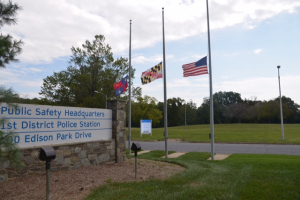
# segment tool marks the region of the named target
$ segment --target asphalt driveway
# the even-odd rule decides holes
[[[295,155],[300,155],[300,145],[296,145],[260,144],[228,144],[214,143],[214,152],[218,154],[231,154],[235,153],[250,154],[274,154]],[[211,143],[192,143],[173,141],[168,141],[168,151],[187,152],[211,152]],[[153,142],[133,141],[131,142],[136,142],[140,144],[142,149],[147,150],[165,150],[165,141]],[[128,146],[128,141],[126,141],[126,145]]]

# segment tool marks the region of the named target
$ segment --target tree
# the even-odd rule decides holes
[[[105,37],[102,35],[96,35],[95,40],[91,42],[87,40],[85,42],[82,46],[82,48],[71,47],[72,55],[67,70],[59,72],[55,72],[52,76],[49,76],[43,80],[43,85],[40,94],[44,96],[48,99],[55,102],[60,105],[78,106],[87,107],[105,107],[105,102],[106,98],[102,95],[97,93],[97,91],[106,95],[108,99],[120,99],[127,100],[127,93],[122,97],[115,95],[113,84],[119,81],[128,74],[129,68],[127,59],[122,57],[115,60],[110,46],[105,43]],[[138,87],[133,89],[132,94],[134,98],[140,97],[142,88]],[[134,78],[135,69],[132,69],[131,77]]]
[[[243,103],[239,102],[240,103],[233,103],[227,106],[225,110],[224,115],[229,118],[236,118],[238,121],[238,123],[241,123],[242,120],[248,120],[254,117],[256,113],[255,111],[255,107],[253,106],[248,105],[247,103]]]
[[[291,98],[283,96],[282,96],[283,114],[283,115],[287,114],[284,112],[288,112],[289,114],[290,115],[286,116],[285,121],[289,123],[299,123],[300,121],[300,109],[299,111],[300,106],[294,102]],[[278,96],[275,100],[275,101],[280,102],[280,98]]]
[[[281,118],[280,111],[280,104],[278,100],[271,100],[269,101],[263,101],[260,105],[259,103],[258,110],[259,108],[258,113],[259,121],[261,122],[276,123],[280,123]],[[292,113],[291,109],[289,109],[287,104],[285,103],[282,104],[283,116],[283,120],[285,121]]]
[[[17,134],[11,131],[9,132],[4,132],[3,129],[0,129],[0,166],[14,166],[19,167],[24,165],[24,163],[20,160],[22,159],[22,155],[20,151],[18,149],[16,145],[13,141],[14,136]],[[14,99],[18,98],[18,94],[14,93],[12,89],[7,89],[6,90],[4,86],[0,87],[0,102],[6,102],[9,106],[11,106],[16,107],[17,105],[11,103]],[[6,119],[0,118],[0,125],[4,125],[8,122]]]
[[[182,102],[178,104],[179,106],[179,125],[185,125],[185,115],[186,117],[186,121],[187,125],[190,125],[200,123],[197,120],[197,108],[196,103],[193,103],[192,99],[186,102],[185,100],[178,98],[176,99],[178,99]]]
[[[181,115],[179,113],[180,110],[178,109],[182,106],[182,102],[185,100],[178,98],[169,98],[171,99],[167,99],[167,113],[168,119],[167,117],[168,122],[168,126],[178,126],[180,125],[180,121]]]
[[[222,91],[215,93],[213,96],[213,100],[215,101],[220,105],[224,106],[225,108],[228,105],[235,103],[242,102],[241,95],[239,93],[231,92],[233,91],[227,92],[220,92]]]
[[[13,141],[13,137],[17,134],[13,132],[4,132],[3,129],[0,129],[0,166],[22,166],[23,162],[21,161],[22,155],[18,149]],[[0,37],[0,68],[5,68],[8,63],[18,61],[16,58],[17,55],[21,53],[21,47],[24,43],[20,40],[13,40],[13,37],[8,34],[4,36],[1,32]],[[15,25],[17,21],[15,17],[17,15],[17,11],[22,9],[16,4],[14,4],[10,1],[7,3],[0,1],[0,29],[5,25]],[[0,85],[0,105],[4,102],[8,103],[9,106],[18,106],[10,103],[19,97],[18,96],[12,89],[7,89]],[[3,125],[7,123],[7,120],[3,118],[0,118],[0,124]]]
[[[188,103],[187,101],[186,110],[186,116],[187,124],[191,125],[199,123],[197,120],[197,107],[195,102],[194,104],[191,98]]]
[[[199,108],[197,110],[197,115],[198,123],[201,124],[209,124],[210,122],[210,99],[208,98],[203,98],[203,102]]]
[[[157,101],[154,97],[152,97],[145,95],[144,98],[140,97],[137,98],[137,102],[133,102],[132,105],[132,118],[135,123],[139,123],[141,119],[150,119],[152,120],[152,124],[155,125],[159,123],[163,116],[161,111],[157,109],[156,105]]]
[[[67,105],[71,106],[74,105],[74,101],[75,97],[72,93],[70,87],[70,81],[71,77],[67,71],[62,71],[60,72],[54,72],[54,76],[49,76],[48,75],[46,79],[43,79],[43,83],[42,90],[40,94],[45,96],[45,98],[57,103],[59,105]]]
[[[154,127],[158,128],[159,127],[164,127],[164,102],[158,102],[156,107],[163,115],[159,123],[154,126]]]
[[[8,34],[4,36],[1,32],[0,37],[0,68],[5,68],[8,63],[13,62],[17,62],[16,56],[21,53],[22,49],[21,46],[24,44],[21,39],[20,41],[14,40],[12,36]],[[17,24],[17,19],[14,17],[17,15],[17,11],[22,9],[21,7],[16,4],[12,4],[11,0],[7,3],[0,1],[0,28],[1,28],[5,25],[13,25]]]
[[[242,102],[241,96],[239,93],[231,92],[221,92],[221,91],[213,94],[213,101],[214,119],[214,123],[226,123],[230,120],[224,115],[225,110],[228,105],[240,102]],[[199,123],[210,123],[210,99],[208,98],[204,98],[202,105],[198,108],[197,116],[199,121]]]

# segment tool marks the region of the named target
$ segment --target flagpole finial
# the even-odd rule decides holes
[[[132,21],[130,18],[130,25]]]
[[[162,7],[162,10],[164,10],[164,7]]]

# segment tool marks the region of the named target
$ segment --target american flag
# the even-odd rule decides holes
[[[206,74],[208,74],[207,65],[207,56],[206,56],[199,60],[199,61],[187,64],[185,64],[182,66],[183,70],[183,75],[184,77],[195,76]]]

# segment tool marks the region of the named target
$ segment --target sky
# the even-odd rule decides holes
[[[167,98],[179,97],[187,101],[192,100],[200,107],[204,97],[209,97],[209,75],[205,75],[183,78],[182,65],[196,61],[208,54],[208,45],[206,0],[116,0],[112,1],[74,0],[45,0],[41,1],[27,0],[12,0],[23,8],[18,15],[18,24],[14,26],[5,26],[1,28],[2,34],[10,34],[16,39],[24,40],[23,52],[18,57],[20,61],[16,63],[12,63],[5,68],[0,70],[0,84],[13,89],[23,97],[27,98],[42,97],[38,94],[43,83],[43,79],[67,68],[71,53],[71,47],[80,47],[86,40],[93,41],[95,35],[105,35],[106,43],[110,45],[115,58],[124,57],[129,58],[129,36],[130,20],[132,20],[132,65],[136,70],[133,87],[142,87],[142,95],[154,96],[159,102],[164,100],[163,79],[159,79],[149,84],[142,85],[140,78],[142,73],[162,61],[163,55],[162,20],[162,6],[164,8],[165,48],[166,64]],[[300,104],[300,50],[300,0],[209,0],[209,13],[211,52],[211,60],[213,93],[221,91],[231,91],[240,93],[242,98],[264,100],[270,100],[279,96],[278,70],[276,66],[281,65],[280,72],[281,93]]]

